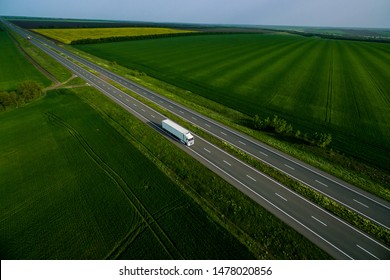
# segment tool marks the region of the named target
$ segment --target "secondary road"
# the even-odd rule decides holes
[[[337,259],[390,259],[390,249],[332,215],[270,178],[211,144],[195,134],[195,145],[190,147],[182,145],[175,141],[178,147],[197,159],[231,183],[278,217],[311,240]],[[32,43],[46,52],[79,76],[142,120],[163,133],[160,126],[161,122],[165,117],[159,113],[111,85],[97,76],[82,68],[61,55],[48,48],[33,37]]]
[[[172,101],[152,91],[122,77],[89,61],[78,56],[73,53],[62,48],[50,41],[35,37],[36,40],[48,45],[52,48],[85,65],[130,90],[162,107],[220,139],[247,153],[293,178],[323,194],[376,223],[390,230],[390,203],[322,171],[279,151],[233,129],[229,128],[218,122],[200,114],[182,105]],[[30,32],[30,36],[35,36]]]

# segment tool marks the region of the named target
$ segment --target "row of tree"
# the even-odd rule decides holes
[[[347,35],[329,34],[318,33],[308,32],[304,32],[289,30],[288,33],[300,35],[306,37],[319,37],[325,39],[343,40],[352,41],[356,41],[375,42],[386,43],[390,43],[390,39],[386,36],[384,36],[380,37],[380,35],[376,36],[370,36],[345,34]]]
[[[303,135],[300,130],[294,130],[291,124],[287,123],[287,121],[281,118],[276,115],[271,119],[269,117],[262,119],[257,115],[254,116],[253,121],[254,128],[258,130],[274,132],[283,135],[293,137],[297,139],[302,140],[308,143],[324,148],[330,144],[332,140],[332,135],[329,133],[316,132],[312,134],[304,133]]]
[[[251,34],[254,32],[235,32],[187,32],[177,33],[155,34],[146,35],[132,36],[117,36],[101,38],[89,38],[74,40],[70,43],[71,45],[86,44],[104,43],[113,42],[127,41],[136,40],[145,40],[150,39],[167,38],[174,37],[195,36],[204,35],[227,34],[238,34],[236,33],[242,34],[246,33]]]
[[[10,108],[16,108],[28,103],[42,96],[43,94],[43,87],[35,81],[27,81],[18,85],[16,91],[6,92],[0,92],[0,111],[4,111]]]
[[[193,31],[187,33],[182,33],[154,34],[147,35],[131,36],[117,36],[101,38],[88,38],[76,40],[74,40],[70,43],[71,45],[84,44],[104,43],[125,41],[138,40],[152,39],[163,38],[174,37],[185,36],[194,35]]]

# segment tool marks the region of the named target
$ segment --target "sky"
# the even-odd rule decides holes
[[[0,0],[0,15],[7,16],[20,16],[89,19],[124,20],[135,21],[198,23],[221,24],[279,25],[296,26],[356,27],[369,27],[390,28],[390,0],[240,0],[236,1],[230,0]]]

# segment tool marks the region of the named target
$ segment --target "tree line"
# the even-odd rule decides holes
[[[36,99],[43,95],[43,87],[35,81],[25,81],[17,86],[16,91],[6,92],[7,91],[0,92],[0,111],[4,111],[10,108],[17,108],[31,102]]]
[[[189,32],[177,33],[155,34],[146,35],[132,36],[116,36],[100,38],[88,38],[75,40],[71,41],[70,45],[87,44],[103,43],[116,42],[124,41],[141,40],[153,39],[164,38],[176,37],[191,36],[205,35],[228,34],[252,34],[255,32],[235,32]]]
[[[328,34],[316,33],[308,32],[304,32],[289,30],[285,32],[287,32],[291,34],[304,36],[305,37],[318,37],[324,39],[342,40],[351,41],[358,41],[371,42],[390,43],[390,38],[386,37],[365,36],[351,35],[346,35]]]
[[[253,119],[253,125],[255,129],[265,131],[274,132],[278,134],[296,138],[297,139],[302,140],[310,144],[315,145],[319,147],[324,148],[330,144],[332,140],[332,136],[330,133],[316,132],[310,134],[306,133],[302,134],[300,130],[294,130],[291,124],[287,123],[287,121],[275,115],[272,119],[268,117],[264,119],[262,119],[256,114]]]

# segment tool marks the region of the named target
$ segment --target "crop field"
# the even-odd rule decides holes
[[[68,90],[50,91],[46,97],[23,108],[0,114],[0,259],[182,259],[242,259],[253,258],[246,248],[229,233],[217,224],[172,181],[137,149],[76,95]]]
[[[0,30],[0,49],[1,47],[0,56],[0,91],[8,91],[15,90],[18,84],[26,80],[34,80],[44,85],[49,85],[50,81],[33,66],[22,54],[16,47],[14,43],[5,31]]]
[[[61,42],[69,45],[73,41],[84,39],[96,39],[112,37],[141,36],[152,35],[169,34],[173,34],[193,32],[193,31],[184,30],[168,28],[140,27],[126,27],[122,28],[79,28],[57,29],[33,29],[33,31]]]
[[[288,120],[295,128],[305,132],[330,132],[333,138],[332,147],[387,168],[390,164],[390,81],[390,44],[322,39],[287,35],[252,35],[211,35],[101,44],[81,45],[77,48],[133,69],[137,69],[157,78],[186,89],[231,108],[252,116],[257,114],[263,117],[278,115]]]

